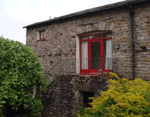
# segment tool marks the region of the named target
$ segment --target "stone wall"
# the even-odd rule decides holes
[[[63,77],[57,77],[57,79],[52,82],[49,86],[49,90],[45,97],[43,102],[44,106],[45,107],[43,112],[42,117],[71,117],[72,115],[73,103],[72,105],[73,100],[72,98],[74,95],[72,90],[72,86],[70,82],[71,81],[71,77],[65,77],[61,76]]]
[[[121,45],[119,50],[113,50],[113,58],[118,58],[118,73],[119,73],[129,78],[132,78],[132,59],[131,42],[130,23],[129,12],[128,8],[121,7],[117,9],[99,12],[95,13],[63,20],[50,23],[50,24],[29,28],[27,30],[27,45],[31,47],[36,53],[39,58],[44,69],[47,71],[53,67],[61,58],[76,58],[76,36],[87,32],[106,31],[111,31],[112,35],[112,43]],[[135,22],[134,26],[135,30],[135,44],[136,72],[136,76],[149,80],[150,76],[149,67],[150,69],[150,49],[146,52],[142,52],[141,46],[145,46],[150,48],[150,8],[150,4],[146,4],[142,5],[134,6],[135,18],[134,16]],[[46,33],[46,41],[37,41],[37,31],[45,29]]]
[[[43,100],[44,108],[45,106],[43,113],[42,112],[42,117],[72,117],[75,113],[78,107],[83,107],[83,98],[82,91],[93,92],[94,92],[95,95],[99,95],[99,92],[107,89],[106,84],[106,79],[105,77],[93,76],[89,77],[91,76],[84,77],[86,76],[70,75],[64,75],[57,77],[49,86],[49,90],[45,96]]]
[[[141,5],[137,6],[134,8],[135,14],[135,57],[136,73],[136,77],[140,77],[146,80],[150,80],[150,70],[149,72],[150,68],[150,4],[146,4],[148,5]],[[141,47],[145,47],[149,50],[146,52],[142,52],[142,51]]]
[[[39,58],[42,65],[46,72],[51,71],[52,74],[58,74],[54,80],[49,86],[49,90],[44,99],[43,103],[45,107],[43,113],[43,117],[70,117],[74,114],[77,107],[83,107],[82,91],[92,91],[96,95],[102,90],[106,90],[106,78],[102,77],[92,77],[73,75],[68,75],[67,71],[72,70],[75,74],[76,63],[76,59],[80,59],[76,57],[77,47],[77,37],[82,34],[89,33],[110,31],[112,35],[112,43],[121,45],[119,50],[113,49],[113,58],[118,58],[117,65],[117,70],[116,70],[119,74],[131,79],[132,79],[132,55],[130,23],[129,12],[128,8],[123,7],[121,8],[108,10],[85,15],[53,22],[48,24],[45,24],[31,28],[27,28],[27,45],[32,48]],[[135,67],[136,77],[140,77],[146,80],[150,80],[150,18],[150,4],[148,3],[134,6],[134,27],[135,49]],[[46,32],[46,41],[37,41],[37,32],[44,29]],[[142,52],[142,47],[145,47],[149,50],[146,52]],[[60,59],[65,59],[61,64]],[[58,76],[61,74],[65,74],[66,75]]]

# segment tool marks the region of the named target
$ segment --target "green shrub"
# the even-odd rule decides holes
[[[24,109],[32,114],[36,114],[37,113],[43,109],[42,103],[40,97],[40,92],[46,90],[47,84],[47,80],[45,77],[43,73],[43,69],[35,53],[30,48],[25,45],[24,45],[19,42],[15,41],[11,41],[7,39],[0,37],[0,106],[3,107],[3,105],[7,104],[11,106],[13,110],[14,109],[17,110],[18,108],[23,107]],[[36,95],[34,99],[33,97],[33,91],[34,89],[38,89],[38,93]]]
[[[117,80],[112,79],[108,80],[108,84],[109,89],[106,91],[101,92],[99,97],[95,98],[92,98],[94,102],[90,103],[92,107],[86,108],[77,113],[78,117],[136,117],[150,117],[150,83],[138,78],[134,80],[129,80],[125,78],[119,78],[117,74],[113,73],[109,73],[112,75],[110,76],[114,78]]]

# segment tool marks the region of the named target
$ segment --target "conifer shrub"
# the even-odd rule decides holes
[[[110,88],[106,91],[102,91],[99,96],[95,98],[96,97],[91,98],[94,100],[89,104],[93,107],[89,107],[84,109],[80,109],[80,111],[76,113],[78,117],[150,117],[150,82],[145,81],[139,78],[133,79],[135,80],[130,80],[126,78],[119,78],[119,76],[118,75],[114,73],[110,73],[110,76],[108,82],[108,88]]]
[[[43,73],[43,69],[36,55],[32,50],[32,49],[27,46],[22,44],[22,43],[16,41],[12,41],[8,39],[4,39],[3,37],[0,37],[0,111],[2,111],[3,107],[8,106],[15,110],[17,110],[21,108],[23,109],[25,113],[30,113],[28,114],[33,115],[39,113],[43,108],[42,102],[40,96],[42,91],[45,91],[48,84],[47,85],[47,80],[44,75]],[[35,91],[38,90],[36,94]]]

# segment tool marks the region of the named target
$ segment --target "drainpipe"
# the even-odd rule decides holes
[[[131,40],[132,52],[132,64],[133,70],[132,68],[133,76],[133,81],[135,78],[135,50],[134,37],[134,25],[133,27],[134,23],[134,13],[132,7],[132,5],[130,5],[129,8],[130,12],[129,10],[130,19],[130,23],[131,27],[130,26],[131,30],[131,38],[132,42]]]

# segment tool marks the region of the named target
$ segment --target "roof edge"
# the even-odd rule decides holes
[[[23,27],[24,28],[32,27],[43,24],[52,22],[53,21],[58,21],[62,19],[66,19],[74,17],[88,14],[96,12],[101,11],[112,9],[121,7],[126,6],[132,4],[140,3],[142,2],[146,2],[146,1],[148,2],[149,0],[125,0],[127,1],[123,1],[119,2],[106,5],[101,6],[88,9],[73,13],[72,13],[58,17],[52,19],[39,22],[34,23]]]

